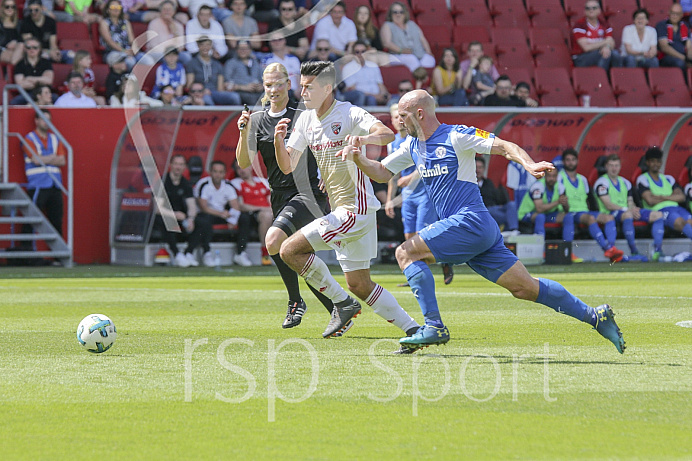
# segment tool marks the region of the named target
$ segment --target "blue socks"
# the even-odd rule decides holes
[[[553,309],[557,312],[566,314],[576,319],[590,324],[596,326],[596,315],[595,310],[573,295],[569,292],[560,284],[549,279],[539,278],[539,293],[536,302],[547,306]]]
[[[435,294],[435,282],[432,273],[426,263],[419,261],[415,261],[403,270],[411,289],[419,304],[425,319],[426,324],[438,327],[443,326]]]
[[[652,223],[652,233],[654,244],[654,250],[657,252],[661,252],[662,248],[662,242],[664,234],[665,229],[664,228],[664,220],[660,219]]]
[[[606,241],[603,233],[600,229],[598,223],[594,223],[589,225],[588,229],[590,234],[592,238],[594,238],[604,251],[609,249],[608,243]]]
[[[604,231],[607,242],[609,246],[614,246],[615,241],[617,236],[617,230],[615,221],[614,220],[605,223],[604,227]]]
[[[546,218],[545,214],[541,213],[537,213],[534,225],[534,233],[540,235],[545,235],[545,224]]]
[[[633,224],[633,219],[624,219],[622,223],[623,232],[630,248],[632,254],[638,254],[638,250],[636,246],[635,239],[635,232]]]
[[[686,223],[682,230],[682,233],[689,238],[692,239],[692,225]]]
[[[563,219],[563,239],[567,242],[572,242],[574,239],[574,213],[566,213]]]

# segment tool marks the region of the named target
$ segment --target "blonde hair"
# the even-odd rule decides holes
[[[274,73],[279,73],[283,75],[288,82],[289,78],[289,75],[287,70],[283,64],[277,63],[276,62],[268,65],[263,72],[263,76],[267,74]],[[269,100],[269,96],[265,93],[261,100],[262,105],[265,105]]]
[[[91,55],[90,54],[89,52],[85,50],[77,50],[75,54],[73,62],[73,70],[76,71],[80,72],[83,70],[79,69],[80,64],[79,64],[82,59]]]

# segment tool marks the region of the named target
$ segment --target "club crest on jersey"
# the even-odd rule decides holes
[[[442,146],[440,146],[436,148],[434,152],[437,157],[439,158],[443,158],[445,156],[446,152],[446,149]]]
[[[422,164],[418,166],[419,173],[422,178],[426,178],[439,176],[444,175],[449,173],[447,165],[440,166],[440,164],[436,164],[433,168],[426,169]]]
[[[333,133],[333,134],[337,135],[340,133],[342,126],[342,125],[340,122],[336,122],[331,124],[331,129]]]

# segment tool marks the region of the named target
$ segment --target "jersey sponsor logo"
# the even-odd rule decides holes
[[[480,129],[476,129],[475,135],[486,139],[489,138],[490,134],[489,132]]]
[[[439,158],[443,158],[446,154],[447,151],[446,150],[443,146],[440,146],[436,148],[434,152],[437,157]]]
[[[314,152],[318,152],[327,149],[337,147],[341,147],[343,144],[343,140],[340,140],[336,141],[330,141],[326,143],[322,144],[314,144],[310,145],[311,150]]]
[[[342,126],[341,122],[334,122],[336,123],[332,123],[331,126],[332,133],[336,135],[340,133]]]
[[[422,165],[418,166],[419,173],[422,178],[426,178],[439,176],[444,175],[449,173],[447,165],[441,166],[437,163],[433,168],[427,169]]]

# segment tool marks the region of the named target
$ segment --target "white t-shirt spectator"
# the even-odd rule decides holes
[[[343,17],[339,26],[335,26],[331,16],[327,15],[316,23],[311,46],[311,50],[315,49],[317,40],[324,39],[329,41],[332,47],[339,50],[345,50],[348,43],[357,41],[357,31],[354,22],[350,19]]]
[[[344,66],[342,73],[342,77],[346,87],[355,86],[355,89],[366,94],[376,95],[380,93],[379,84],[383,84],[383,78],[380,70],[377,64],[366,60],[363,67],[357,60],[352,60]]]
[[[212,8],[216,8],[224,6],[222,1],[212,0],[179,0],[178,4],[182,8],[187,8],[190,15],[194,19],[197,15],[197,13],[201,6],[206,5]]]
[[[646,52],[650,50],[652,46],[657,46],[657,34],[655,28],[648,26],[645,27],[644,39],[640,40],[635,24],[631,24],[623,27],[621,51],[623,54],[627,54],[625,44],[628,43],[634,52]]]
[[[198,198],[206,200],[209,207],[220,212],[226,210],[228,205],[231,200],[237,199],[237,194],[235,189],[229,180],[223,180],[218,189],[214,186],[211,176],[209,176],[199,180],[194,188],[194,196]]]
[[[197,18],[193,18],[187,22],[185,31],[186,33],[186,49],[191,53],[197,53],[199,49],[197,43],[197,39],[202,36],[208,36],[212,41],[213,47],[221,56],[225,56],[228,52],[228,47],[225,41],[223,27],[219,22],[212,18],[210,21],[210,26],[208,29],[204,29],[199,22]]]
[[[78,99],[72,92],[67,92],[59,97],[56,101],[54,105],[55,107],[68,108],[96,108],[97,106],[96,102],[91,98],[82,94]]]

